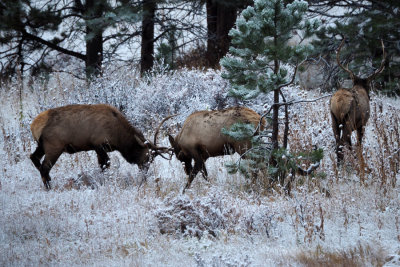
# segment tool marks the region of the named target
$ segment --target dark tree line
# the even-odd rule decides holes
[[[18,68],[22,72],[29,68],[33,73],[40,70],[51,68],[51,63],[47,60],[49,55],[65,55],[75,58],[84,62],[87,75],[96,75],[100,73],[104,54],[103,47],[106,38],[111,38],[103,35],[105,31],[117,23],[117,17],[128,8],[134,8],[123,1],[117,1],[116,5],[112,6],[105,0],[77,0],[65,2],[61,1],[50,1],[42,5],[36,1],[24,0],[6,0],[0,2],[0,36],[2,68],[3,75],[12,74]],[[85,43],[85,49],[76,45],[80,41]],[[106,16],[112,13],[116,16]]]
[[[239,12],[247,6],[253,4],[253,0],[199,0],[195,1],[181,0],[73,0],[66,1],[56,0],[43,1],[26,0],[0,0],[0,75],[4,78],[10,77],[17,72],[35,74],[56,69],[66,71],[67,62],[73,60],[83,63],[85,71],[80,73],[86,73],[88,77],[101,74],[103,64],[115,60],[137,64],[140,68],[141,73],[151,70],[156,57],[169,57],[168,63],[172,64],[177,54],[182,55],[186,44],[191,43],[191,47],[201,44],[206,45],[202,57],[205,67],[218,68],[220,59],[227,53],[230,43],[229,31],[235,23]],[[364,58],[380,60],[380,39],[384,40],[388,60],[383,80],[391,88],[398,88],[400,73],[399,55],[400,51],[400,2],[396,0],[341,1],[333,0],[309,0],[309,15],[322,16],[326,22],[318,34],[318,39],[315,43],[316,53],[328,57],[333,54],[340,40],[339,35],[345,36],[352,50],[348,54],[348,59],[363,59],[356,62],[357,67],[366,66]],[[125,57],[120,52],[124,47],[135,48],[138,56]],[[332,12],[336,8],[341,8],[342,12]],[[203,19],[207,23],[200,23],[199,18]]]
[[[245,7],[242,1],[209,0],[205,1],[116,0],[118,1],[98,0],[49,1],[40,5],[36,0],[1,0],[0,5],[0,46],[1,73],[3,77],[10,76],[18,70],[22,73],[28,70],[33,74],[52,69],[57,60],[50,60],[50,55],[57,59],[73,58],[84,63],[87,76],[101,74],[103,61],[107,59],[113,58],[120,47],[140,37],[140,69],[142,73],[151,69],[154,63],[155,43],[164,38],[172,31],[185,31],[191,34],[193,40],[207,40],[207,48],[206,57],[208,66],[217,68],[220,58],[228,52],[229,42],[228,33],[236,19],[238,9]],[[174,17],[178,10],[186,16],[200,15],[207,18],[207,29],[195,22],[191,24]],[[78,44],[84,42],[84,46]]]

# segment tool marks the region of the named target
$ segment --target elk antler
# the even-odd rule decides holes
[[[345,39],[346,38],[343,38],[340,45],[337,50],[336,53],[336,57],[338,65],[344,70],[349,73],[352,79],[355,77],[356,77],[352,71],[342,65],[340,61],[340,51],[344,43]]]
[[[175,115],[170,115],[163,119],[160,123],[155,132],[154,139],[154,146],[156,146],[157,140],[157,136],[161,127],[163,123],[169,119],[178,115],[179,114],[173,114]]]
[[[370,81],[371,81],[379,74],[384,70],[384,68],[386,57],[383,40],[381,38],[381,43],[383,52],[383,56],[380,67],[372,74],[368,77],[366,79]],[[340,45],[337,50],[336,53],[337,53],[336,57],[338,65],[344,70],[349,73],[352,79],[354,80],[355,77],[357,77],[352,71],[342,65],[340,61],[340,51],[344,43],[345,39],[343,38]]]
[[[175,114],[173,115],[167,116],[167,117],[163,119],[157,128],[155,132],[154,139],[154,143],[150,142],[152,141],[147,140],[146,143],[150,149],[151,149],[155,152],[152,153],[154,157],[158,155],[161,155],[162,157],[162,153],[170,153],[170,148],[166,147],[159,147],[156,145],[157,141],[157,137],[160,129],[163,123],[167,120],[178,115],[179,114]],[[163,157],[165,158],[164,155]],[[172,158],[172,155],[171,156]]]
[[[382,39],[381,38],[381,42],[383,54],[381,64],[379,68],[372,74],[367,78],[370,81],[372,81],[376,76],[377,75],[381,73],[384,69],[385,62],[386,60],[386,56],[384,44]]]

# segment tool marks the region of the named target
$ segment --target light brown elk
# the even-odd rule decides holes
[[[344,43],[344,39],[343,39],[337,51],[337,64],[350,75],[353,83],[353,87],[349,89],[341,88],[331,97],[330,104],[333,131],[336,143],[336,151],[338,164],[343,160],[343,153],[342,149],[345,145],[351,148],[351,134],[355,129],[357,132],[357,139],[360,150],[361,146],[366,124],[370,116],[370,96],[371,84],[377,75],[383,71],[385,60],[385,54],[383,40],[382,42],[383,58],[380,66],[376,71],[366,78],[361,78],[355,75],[349,68],[342,65],[340,61],[340,51]]]
[[[182,128],[178,135],[174,138],[169,134],[169,140],[174,150],[176,156],[185,166],[185,172],[189,176],[188,181],[183,191],[189,188],[196,175],[201,171],[205,180],[208,175],[205,165],[205,161],[210,157],[220,156],[236,152],[242,154],[252,147],[250,140],[242,140],[240,141],[230,138],[222,133],[223,128],[229,129],[235,123],[250,123],[257,127],[261,122],[260,129],[263,130],[266,123],[264,119],[261,120],[261,116],[251,109],[244,107],[234,107],[228,109],[213,111],[201,111],[193,113],[186,119]],[[194,160],[194,166],[192,166],[192,160]]]
[[[141,168],[147,168],[152,151],[155,155],[168,151],[168,149],[163,147],[157,147],[155,143],[147,141],[140,130],[131,125],[121,112],[115,108],[111,106],[103,104],[95,105],[70,105],[47,110],[39,114],[34,120],[31,125],[31,130],[34,138],[38,145],[36,149],[30,156],[33,163],[40,172],[42,179],[46,189],[51,189],[50,183],[51,179],[49,173],[59,157],[64,152],[71,153],[93,150],[97,153],[98,162],[102,170],[109,167],[110,163],[107,153],[116,150],[130,163],[135,163]],[[159,128],[164,121],[173,116],[169,116],[162,121],[155,134],[154,140],[156,140]],[[40,161],[44,155],[44,161]]]

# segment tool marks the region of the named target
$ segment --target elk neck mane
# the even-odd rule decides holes
[[[143,143],[147,142],[143,134],[120,112],[117,110],[113,110],[113,115],[117,117],[118,118],[120,122],[120,127],[125,131],[120,131],[121,137],[123,139],[127,140],[131,140],[135,143],[137,143],[137,142],[136,138],[139,138]],[[117,111],[119,112],[114,112]]]

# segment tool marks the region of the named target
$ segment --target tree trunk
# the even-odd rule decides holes
[[[87,77],[96,76],[101,74],[102,65],[103,57],[103,32],[104,30],[102,26],[95,23],[93,19],[101,18],[104,12],[104,7],[101,1],[91,0],[87,0],[85,6],[86,33],[86,61],[85,59]]]
[[[279,135],[279,107],[280,109],[279,102],[280,88],[275,88],[274,91],[273,115],[272,118],[272,138],[273,149],[275,150],[279,149],[279,145],[278,141]],[[280,67],[280,63],[277,56],[275,54],[274,65],[274,74],[278,75]],[[277,43],[278,36],[275,34],[273,37],[274,45],[275,49],[278,49],[278,41]],[[274,22],[275,28],[277,28],[278,22],[278,18],[275,12]],[[279,10],[278,9],[279,2],[275,2],[275,10]]]
[[[207,10],[207,35],[208,35],[206,56],[208,63],[209,67],[213,68],[217,68],[219,66],[219,62],[222,57],[225,56],[229,49],[230,42],[229,31],[234,25],[236,21],[238,9],[238,4],[230,3],[220,0],[207,0],[206,4]]]
[[[282,101],[284,104],[285,120],[284,125],[283,142],[283,148],[286,149],[287,149],[288,143],[289,125],[289,112],[287,103],[286,99],[283,94],[280,88],[279,91]]]
[[[216,66],[218,64],[217,53],[218,49],[217,48],[217,4],[215,0],[207,0],[206,4],[207,14],[207,46],[206,57],[208,66],[212,67],[212,68]]]
[[[275,150],[279,148],[278,138],[279,136],[279,110],[280,106],[279,105],[280,94],[280,90],[281,89],[278,88],[274,89],[274,97],[272,121],[272,134],[271,141],[273,145],[273,149]],[[278,74],[280,66],[279,60],[275,59],[274,62],[274,74]],[[277,46],[277,39],[275,36],[274,39],[275,46]]]
[[[94,36],[86,41],[86,70],[87,76],[97,76],[101,74],[103,57],[103,36],[101,31],[95,31]],[[89,35],[92,31],[93,30],[88,27],[87,28],[87,32]]]
[[[224,5],[220,4],[218,8],[217,25],[218,54],[217,64],[219,65],[219,60],[226,55],[229,50],[231,39],[229,35],[229,32],[233,27],[236,21],[237,16],[238,8],[232,4],[230,5],[226,4]]]
[[[141,56],[141,60],[140,62],[141,66],[140,71],[142,76],[146,71],[151,70],[153,66],[154,62],[154,23],[156,7],[156,3],[155,0],[144,0],[143,3],[142,33]]]
[[[271,141],[273,145],[273,148],[274,150],[279,148],[278,138],[279,134],[279,89],[275,89],[274,92],[274,100],[272,120],[272,134]]]

